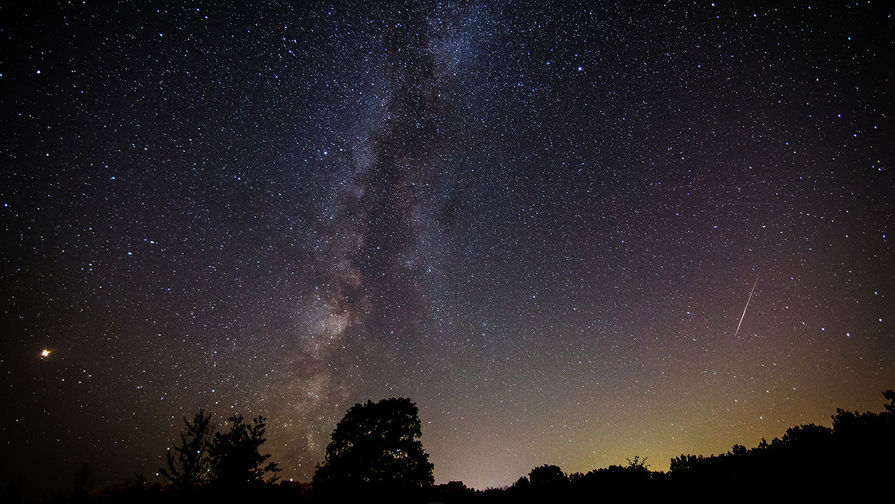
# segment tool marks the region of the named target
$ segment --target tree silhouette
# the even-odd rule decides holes
[[[528,477],[531,487],[536,490],[555,490],[563,488],[569,482],[568,478],[559,466],[553,465],[542,465],[531,470]]]
[[[313,479],[315,488],[328,490],[342,488],[346,485],[388,487],[423,487],[432,485],[434,481],[432,464],[418,439],[421,435],[421,424],[416,406],[408,398],[390,398],[374,403],[370,401],[363,405],[359,403],[350,408],[333,432],[327,449],[324,463],[318,466]]]
[[[191,422],[184,417],[185,429],[180,435],[180,442],[173,444],[166,454],[167,468],[160,468],[159,473],[170,482],[183,489],[189,490],[208,481],[210,465],[210,450],[216,425],[212,423],[212,415],[200,409]]]
[[[270,458],[270,454],[261,454],[259,449],[265,442],[266,420],[262,415],[253,419],[251,425],[245,423],[242,415],[234,415],[229,418],[230,428],[229,432],[215,434],[214,442],[211,448],[210,464],[213,483],[225,487],[246,487],[263,481],[264,475],[268,472],[276,473],[281,470],[275,462],[264,463]],[[278,478],[274,476],[267,481],[273,482]]]
[[[861,489],[869,495],[879,494],[889,491],[891,474],[895,473],[895,461],[891,455],[895,449],[895,393],[886,390],[883,394],[890,402],[882,413],[849,411],[838,408],[832,418],[832,428],[808,424],[788,428],[783,436],[768,442],[764,439],[751,450],[737,444],[726,454],[707,456],[684,455],[672,459],[668,480],[676,491],[687,492],[697,489],[708,492],[721,492],[731,488],[753,489],[766,488],[799,488],[801,493],[810,491],[824,497],[842,489]]]
[[[84,499],[88,496],[93,485],[92,469],[89,463],[83,463],[76,472],[73,479],[72,494],[76,500]]]

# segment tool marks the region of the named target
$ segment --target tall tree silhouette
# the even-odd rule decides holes
[[[275,473],[280,471],[279,465],[272,461],[265,464],[271,455],[261,453],[260,448],[265,442],[266,420],[262,415],[253,419],[250,425],[245,423],[242,415],[234,415],[229,418],[230,428],[229,432],[215,434],[214,442],[211,448],[211,458],[210,462],[212,478],[212,482],[219,486],[228,487],[245,487],[262,482],[265,474],[269,472]],[[275,475],[267,481],[272,482],[278,479]]]
[[[316,488],[327,489],[336,489],[351,485],[390,487],[424,487],[434,483],[433,467],[419,440],[421,428],[417,407],[408,398],[390,398],[374,403],[370,401],[363,405],[358,403],[351,407],[333,431],[331,441],[327,447],[325,462],[318,466],[313,480]]]
[[[181,488],[189,490],[208,481],[210,466],[210,450],[216,425],[212,421],[212,414],[201,409],[190,422],[184,416],[185,429],[180,435],[180,441],[172,445],[166,453],[166,462],[167,468],[160,468],[159,473],[170,482]]]

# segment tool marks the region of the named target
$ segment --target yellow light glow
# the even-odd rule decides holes
[[[47,349],[43,349],[40,354],[41,358],[46,358],[50,355],[51,351]]]

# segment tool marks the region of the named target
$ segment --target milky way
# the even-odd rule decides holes
[[[374,38],[375,51],[387,55],[380,61],[365,61],[364,74],[386,84],[378,92],[382,98],[359,116],[345,118],[353,137],[321,155],[337,169],[338,180],[328,196],[313,235],[319,237],[308,290],[298,307],[302,320],[295,335],[300,342],[293,357],[298,359],[287,387],[277,391],[280,403],[288,405],[282,416],[299,415],[311,448],[325,442],[329,417],[311,418],[308,413],[318,413],[328,404],[344,408],[348,390],[356,389],[368,369],[399,358],[416,345],[405,338],[424,338],[418,324],[431,318],[425,278],[438,273],[440,260],[439,244],[448,245],[439,225],[447,205],[452,200],[451,186],[457,175],[450,160],[450,105],[443,99],[438,69],[438,48],[431,47],[429,31],[438,31],[424,23],[426,17],[418,8],[407,12],[389,13],[370,19],[375,25],[402,25],[413,34],[403,38],[390,33]]]
[[[892,109],[893,11],[885,2],[862,2],[840,7],[693,2],[638,6],[607,3],[467,2],[254,4],[225,10],[209,2],[2,7],[4,48],[0,69],[3,111],[2,256],[3,475],[25,474],[27,486],[65,487],[80,464],[89,463],[98,487],[144,472],[152,480],[184,417],[204,408],[221,417],[236,413],[270,418],[268,448],[288,479],[310,480],[336,422],[354,402],[406,395],[418,405],[437,482],[460,480],[478,488],[508,484],[541,463],[579,472],[645,455],[657,471],[681,453],[715,453],[780,435],[795,423],[827,424],[836,407],[879,410],[882,390],[895,387],[893,309]]]

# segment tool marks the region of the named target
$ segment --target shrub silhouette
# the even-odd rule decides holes
[[[332,490],[349,487],[402,488],[418,488],[430,486],[434,482],[433,467],[418,438],[421,436],[421,425],[416,407],[408,398],[390,398],[375,403],[355,404],[345,415],[333,431],[323,464],[318,466],[313,479],[315,489]]]

